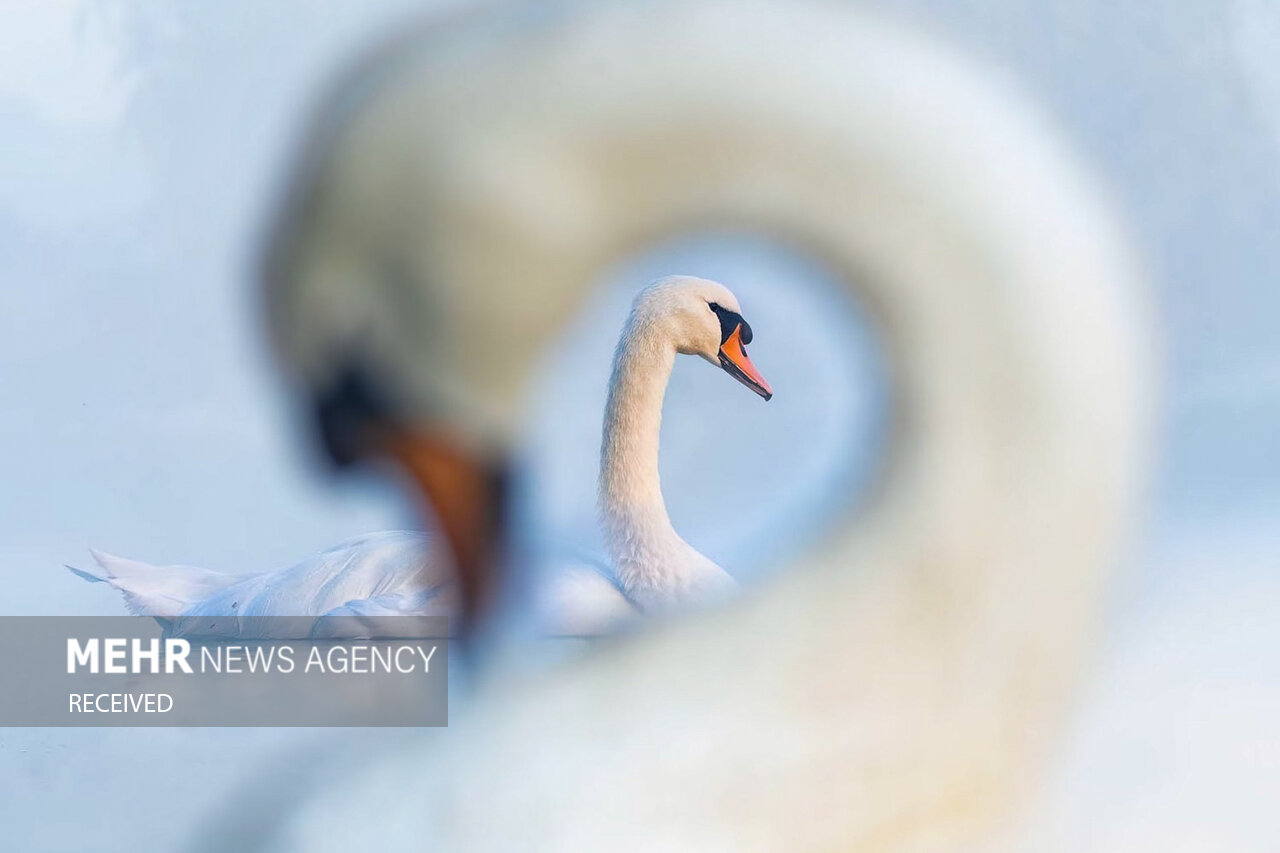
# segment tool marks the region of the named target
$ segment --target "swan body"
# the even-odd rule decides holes
[[[544,633],[574,635],[605,633],[644,611],[673,608],[724,597],[737,587],[728,573],[676,534],[666,510],[658,474],[659,433],[663,400],[676,355],[683,351],[719,363],[723,316],[741,317],[737,297],[723,284],[695,277],[672,276],[647,286],[636,297],[619,339],[604,418],[599,485],[600,518],[613,569],[582,561],[558,567],[536,600]],[[352,538],[289,567],[243,576],[184,566],[154,566],[93,550],[96,569],[72,569],[88,580],[108,583],[122,593],[131,612],[158,618],[177,635],[272,637],[280,631],[309,636],[362,636],[384,619],[403,632],[407,620],[433,631],[458,604],[449,573],[432,554],[428,535],[409,531],[388,531]]]
[[[97,567],[72,570],[88,580],[107,583],[122,593],[130,612],[159,619],[175,636],[272,637],[282,631],[316,637],[343,636],[341,628],[350,628],[379,615],[427,617],[447,613],[452,597],[440,573],[429,571],[430,536],[415,531],[390,531],[369,534],[346,540],[288,567],[245,575],[230,574],[185,566],[157,566],[92,550]]]

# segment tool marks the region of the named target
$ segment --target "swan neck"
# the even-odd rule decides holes
[[[676,355],[674,346],[632,318],[625,329],[616,351],[604,419],[599,496],[606,536],[615,565],[635,560],[634,546],[644,542],[653,547],[679,540],[671,526],[662,494],[659,473],[659,441],[663,400]]]

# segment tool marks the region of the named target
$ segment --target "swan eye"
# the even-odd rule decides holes
[[[710,308],[719,320],[721,328],[721,344],[724,344],[738,327],[743,326],[743,343],[749,343],[751,339],[751,332],[741,315],[736,312],[725,309],[716,303],[709,303]]]

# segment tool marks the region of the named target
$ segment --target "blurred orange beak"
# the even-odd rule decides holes
[[[722,344],[719,351],[719,361],[722,368],[767,401],[772,398],[772,389],[748,357],[741,339],[742,327],[740,323],[732,334]]]

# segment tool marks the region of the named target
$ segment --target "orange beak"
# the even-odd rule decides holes
[[[742,327],[740,323],[721,346],[719,352],[719,361],[722,368],[767,401],[772,398],[772,389],[748,357],[742,339]]]

